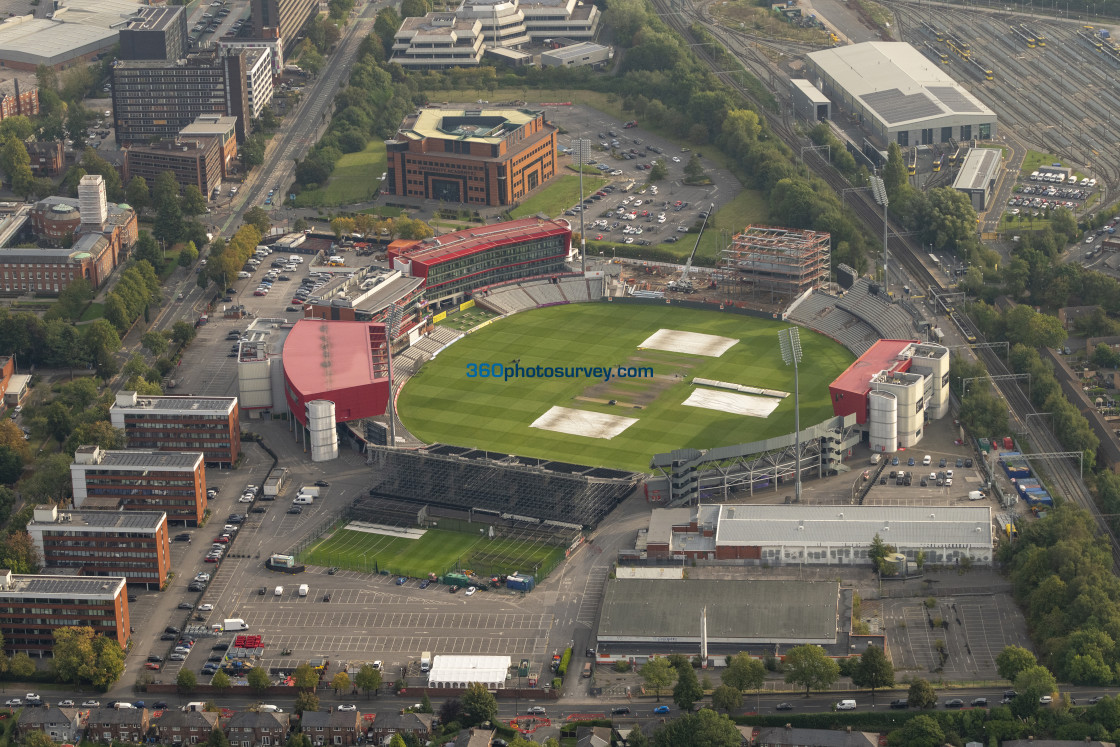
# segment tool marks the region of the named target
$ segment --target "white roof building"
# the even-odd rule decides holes
[[[505,687],[506,678],[511,665],[511,658],[507,656],[455,655],[435,655],[433,659],[432,667],[429,674],[428,687],[462,689],[475,682],[481,683],[489,689],[497,689]]]
[[[823,93],[838,107],[860,118],[868,132],[884,146],[895,141],[902,147],[947,143],[951,140],[966,141],[971,139],[988,140],[996,136],[997,114],[945,73],[941,67],[904,42],[867,42],[808,53],[806,57],[809,70],[819,77]]]

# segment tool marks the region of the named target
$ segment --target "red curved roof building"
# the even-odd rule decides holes
[[[316,400],[334,401],[336,422],[345,422],[385,414],[390,391],[388,343],[385,324],[351,321],[330,321],[315,319],[302,319],[297,322],[286,337],[282,353],[285,397],[289,408],[297,422],[307,427],[307,403]]]

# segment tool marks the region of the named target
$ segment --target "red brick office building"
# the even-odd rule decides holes
[[[0,633],[3,637],[5,651],[10,654],[23,650],[32,656],[47,656],[53,649],[53,631],[59,627],[89,626],[98,634],[112,638],[125,648],[130,636],[130,621],[125,579],[121,577],[93,577],[42,574],[20,575],[3,568],[0,572],[0,606],[6,610],[0,618]]]
[[[122,391],[117,394],[115,404],[109,409],[112,426],[125,430],[127,449],[144,449],[168,451],[200,451],[208,464],[230,465],[236,462],[240,454],[239,404],[236,397],[138,396],[136,392]]]
[[[405,117],[394,140],[387,141],[388,168],[385,188],[389,194],[455,203],[495,206],[516,204],[556,175],[556,127],[546,121],[543,112],[525,109],[468,109],[423,109]]]
[[[205,471],[202,452],[145,451],[141,450],[102,451],[98,446],[84,446],[79,448],[71,465],[72,485],[75,507],[91,509],[119,509],[123,511],[166,512],[168,522],[181,522],[190,526],[198,526],[204,516],[207,506]]]

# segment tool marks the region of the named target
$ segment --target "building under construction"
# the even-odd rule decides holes
[[[722,251],[721,278],[731,291],[736,285],[742,292],[776,303],[789,303],[802,293],[819,287],[827,283],[830,269],[830,234],[805,230],[751,225],[733,238],[729,247]]]

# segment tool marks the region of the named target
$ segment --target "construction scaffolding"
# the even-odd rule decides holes
[[[636,488],[641,476],[631,472],[565,463],[433,443],[422,450],[410,451],[374,446],[368,448],[372,473],[369,496],[379,499],[493,514],[500,518],[541,523],[551,522],[593,528],[622,500]]]
[[[769,296],[769,303],[787,304],[809,289],[818,288],[828,283],[831,251],[830,234],[805,230],[751,225],[732,239],[730,246],[722,250],[717,283],[729,293],[747,294],[758,297]]]

